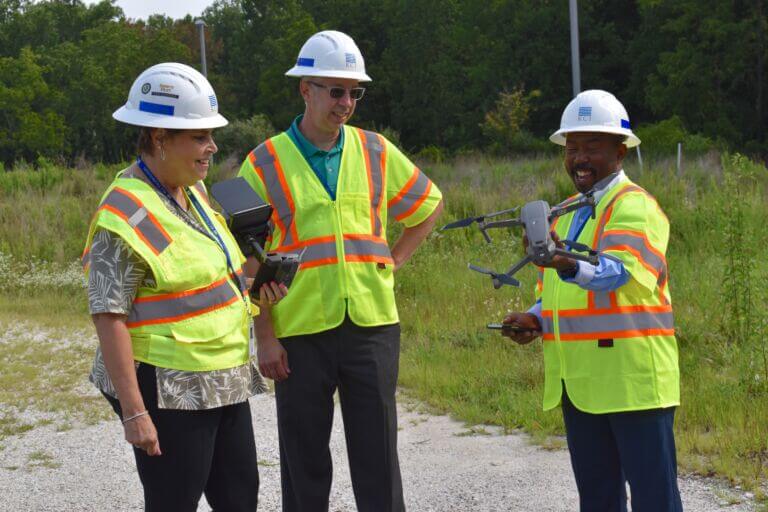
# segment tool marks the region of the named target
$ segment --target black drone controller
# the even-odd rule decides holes
[[[251,188],[243,177],[239,177],[214,184],[211,188],[211,194],[222,207],[224,217],[240,248],[246,257],[253,256],[259,261],[260,265],[249,292],[252,298],[258,300],[261,287],[266,283],[273,282],[290,286],[298,270],[302,256],[292,253],[268,253],[262,248],[270,231],[269,220],[274,209],[262,200]]]

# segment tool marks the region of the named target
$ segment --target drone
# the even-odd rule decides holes
[[[595,201],[592,191],[584,195],[552,207],[544,200],[538,200],[527,203],[521,208],[513,208],[456,221],[443,226],[439,231],[467,227],[477,224],[487,243],[491,243],[491,239],[486,230],[498,228],[523,226],[528,240],[526,255],[503,273],[480,267],[470,263],[469,269],[490,276],[495,290],[504,285],[520,287],[520,282],[512,276],[529,263],[540,265],[548,264],[557,255],[571,259],[584,261],[597,265],[599,253],[587,245],[571,240],[560,240],[561,246],[551,238],[551,224],[556,218],[581,208],[591,208],[591,219],[595,219]],[[520,210],[519,217],[496,220],[488,220],[511,214]],[[567,247],[575,252],[566,251],[562,246]]]

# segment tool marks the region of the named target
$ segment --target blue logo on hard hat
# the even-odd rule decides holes
[[[215,111],[217,107],[217,100],[215,95],[211,95],[208,97],[211,109],[211,111]]]
[[[354,54],[349,53],[345,53],[346,66],[349,67],[355,67],[356,65],[356,58]]]
[[[630,124],[629,120],[625,119],[621,119],[621,128],[630,129]]]
[[[579,107],[578,112],[578,121],[591,121],[592,106],[585,106],[583,107]]]
[[[301,58],[301,57],[297,59],[297,66],[306,67],[314,67],[314,62],[315,62],[313,58]]]
[[[144,112],[156,114],[169,116],[173,116],[175,111],[174,106],[155,103],[152,102],[140,101],[139,110]]]

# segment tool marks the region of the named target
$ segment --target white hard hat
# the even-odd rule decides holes
[[[218,104],[214,90],[206,78],[192,67],[178,63],[162,63],[150,67],[140,74],[131,87],[126,104],[113,113],[113,119],[132,125],[156,128],[181,129],[211,129],[227,125],[228,121],[218,113]]]
[[[363,56],[352,38],[342,32],[326,30],[316,33],[308,39],[301,49],[295,66],[289,70],[285,74],[292,77],[327,77],[349,79],[353,79],[363,82],[372,80],[365,72],[365,65]]]
[[[588,90],[580,93],[568,104],[562,115],[560,129],[550,136],[550,140],[555,143],[564,146],[566,142],[566,134],[572,132],[598,132],[609,133],[626,136],[625,145],[629,148],[639,145],[642,141],[632,132],[627,111],[614,95],[606,91],[600,90]]]

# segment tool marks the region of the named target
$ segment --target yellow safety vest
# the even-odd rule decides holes
[[[236,268],[236,275],[229,275],[225,255],[217,243],[193,228],[169,211],[154,189],[144,181],[134,178],[122,178],[119,174],[104,195],[91,223],[82,260],[87,275],[89,270],[91,242],[97,229],[106,229],[118,235],[149,265],[156,284],[153,288],[140,287],[127,320],[135,360],[166,368],[190,371],[208,371],[244,365],[249,359],[249,333],[251,318],[251,304],[245,289],[244,275],[241,268],[244,258],[223,220],[207,203],[207,196],[196,189],[204,190],[201,183],[190,189],[217,227]]]
[[[345,126],[345,142],[340,165],[336,201],[331,198],[287,133],[282,133],[266,141],[251,152],[243,164],[240,173],[263,199],[274,207],[272,236],[267,243],[267,251],[302,254],[302,261],[289,293],[272,311],[273,325],[277,336],[281,338],[325,331],[341,324],[347,312],[354,323],[361,326],[375,326],[395,323],[399,321],[393,289],[393,262],[386,238],[388,213],[407,226],[416,225],[428,217],[439,203],[441,195],[437,187],[394,146],[381,135]]]
[[[669,234],[668,220],[652,196],[629,180],[624,180],[607,192],[596,207],[596,219],[588,219],[577,240],[620,259],[631,277],[626,284],[611,292],[593,292],[563,281],[554,269],[540,269],[537,295],[542,302],[545,373],[544,410],[554,408],[560,403],[563,381],[570,399],[578,409],[592,413],[604,413],[666,407],[679,405],[679,379],[678,356],[665,255]],[[566,238],[576,212],[560,217],[554,227],[559,237]]]

